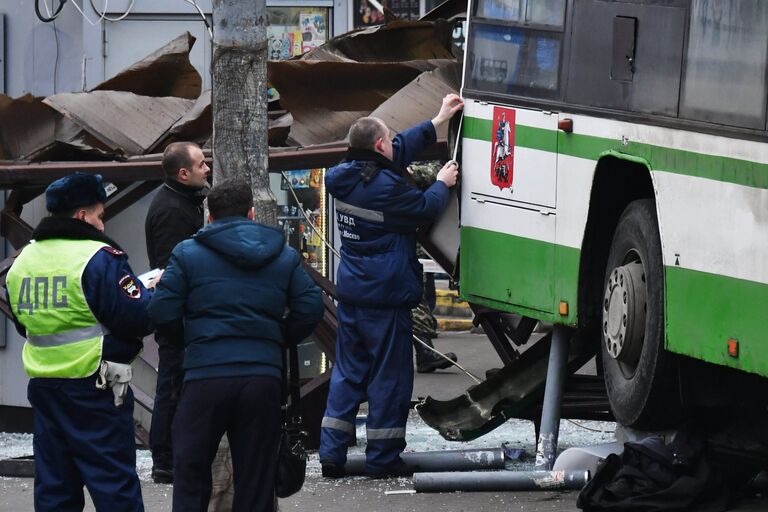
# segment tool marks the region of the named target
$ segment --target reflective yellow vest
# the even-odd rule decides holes
[[[97,371],[102,357],[102,344],[106,330],[96,319],[87,303],[82,287],[82,275],[87,264],[99,250],[107,245],[98,241],[52,239],[32,243],[24,248],[7,274],[6,284],[12,309],[18,320],[27,330],[27,340],[23,348],[22,358],[25,370],[30,377],[47,377],[80,378],[89,376]]]

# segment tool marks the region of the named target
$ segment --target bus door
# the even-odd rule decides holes
[[[557,113],[512,107],[467,98],[465,103],[462,136],[460,284],[462,295],[481,304],[502,309],[524,309],[527,315],[547,319],[554,311],[554,269],[557,162]]]

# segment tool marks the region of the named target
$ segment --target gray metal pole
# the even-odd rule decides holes
[[[498,449],[486,449],[420,452],[405,452],[401,454],[402,461],[415,471],[443,472],[450,471],[467,471],[487,469],[504,469],[504,460],[503,449]],[[344,468],[346,476],[365,475],[365,455],[361,454],[349,455]]]
[[[552,469],[557,453],[560,417],[564,385],[567,375],[567,367],[569,340],[572,332],[569,328],[556,324],[553,329],[553,334],[550,351],[540,429],[534,469],[538,471],[548,471]]]
[[[589,472],[584,470],[573,470],[571,471],[483,471],[439,473],[415,473],[413,477],[414,489],[418,492],[489,491],[526,491],[580,489],[589,481]]]
[[[212,104],[214,161],[213,170],[214,186],[224,179],[236,179],[250,184],[253,192],[255,221],[277,227],[277,205],[269,184],[268,161],[267,71],[268,49],[266,0],[212,0],[214,32],[212,68],[213,72]]]

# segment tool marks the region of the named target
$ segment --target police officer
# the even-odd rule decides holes
[[[405,168],[424,149],[436,141],[436,128],[462,108],[463,103],[457,95],[449,94],[443,100],[439,113],[432,120],[421,123],[392,138],[386,125],[375,117],[360,118],[349,130],[349,147],[345,161],[330,170],[326,176],[326,188],[334,196],[342,248],[337,280],[338,320],[336,361],[333,368],[326,411],[322,421],[320,455],[323,475],[327,477],[343,476],[346,448],[355,430],[354,420],[360,403],[368,400],[366,472],[369,476],[379,477],[408,472],[399,456],[405,447],[405,430],[413,384],[411,308],[419,303],[423,294],[421,268],[417,260],[415,233],[418,226],[433,222],[447,206],[450,188],[456,183],[458,171],[455,163],[446,164],[437,175],[437,181],[423,192],[409,182]]]
[[[128,384],[131,374],[129,364],[142,349],[142,337],[152,331],[146,310],[150,294],[133,273],[122,250],[103,233],[103,218],[106,195],[100,176],[77,173],[54,181],[46,190],[46,208],[52,215],[42,220],[33,233],[33,240],[20,253],[7,275],[7,290],[17,329],[26,339],[22,355],[24,367],[29,377],[28,398],[33,408],[34,424],[33,446],[36,465],[34,499],[36,511],[81,511],[84,506],[83,485],[87,488],[98,511],[144,511],[136,468],[133,418],[133,396]]]

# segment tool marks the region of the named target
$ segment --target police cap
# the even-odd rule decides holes
[[[46,209],[52,213],[65,212],[80,208],[106,202],[107,195],[102,183],[102,175],[92,175],[78,172],[56,180],[46,189]]]

